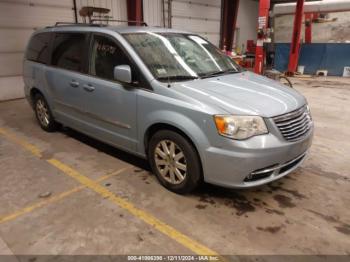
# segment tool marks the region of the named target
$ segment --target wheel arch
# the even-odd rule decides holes
[[[168,112],[168,119],[163,121],[155,121],[149,124],[144,133],[142,143],[143,148],[142,151],[145,152],[146,158],[148,153],[148,148],[151,137],[157,132],[161,130],[170,130],[175,132],[179,134],[185,138],[193,147],[196,152],[200,162],[202,173],[203,175],[204,159],[204,155],[202,151],[209,145],[209,143],[202,129],[194,122],[189,118],[185,116]],[[175,121],[171,121],[172,118]]]
[[[162,122],[158,122],[150,125],[147,129],[144,135],[143,143],[146,156],[148,156],[149,143],[153,135],[157,132],[161,130],[170,130],[177,133],[185,138],[193,147],[198,157],[200,164],[201,173],[202,179],[204,175],[203,164],[203,157],[200,153],[199,149],[196,143],[193,138],[184,131],[184,128],[179,127],[171,123]]]
[[[34,99],[37,94],[40,94],[45,97],[42,91],[39,89],[35,87],[32,87],[30,90],[29,96],[30,94],[30,99],[32,106],[34,103]]]
[[[175,132],[181,135],[191,143],[194,147],[196,151],[198,151],[196,146],[192,140],[184,131],[177,127],[171,124],[160,122],[159,123],[155,123],[148,127],[145,133],[144,138],[144,146],[146,154],[147,154],[149,143],[152,136],[157,132],[161,130],[170,130]]]
[[[34,108],[34,99],[37,94],[38,94],[42,95],[48,104],[52,114],[55,116],[54,106],[53,102],[53,98],[50,95],[50,93],[46,93],[48,92],[44,89],[40,88],[36,86],[34,86],[30,88],[29,93],[30,103],[33,108]]]

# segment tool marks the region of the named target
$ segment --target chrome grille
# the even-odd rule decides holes
[[[275,123],[279,129],[284,138],[289,141],[295,141],[300,139],[309,131],[312,126],[312,119],[308,108],[309,107],[306,106],[287,114],[275,117],[273,119]]]

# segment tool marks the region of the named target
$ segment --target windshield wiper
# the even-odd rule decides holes
[[[226,70],[214,72],[209,73],[200,75],[200,76],[203,80],[203,78],[208,78],[221,75],[232,73],[239,73],[240,71],[236,69],[230,69]]]
[[[198,77],[197,76],[181,75],[173,75],[175,76],[170,76],[158,77],[157,80],[161,81],[165,81],[170,80],[168,81],[175,80],[189,80],[198,79]]]

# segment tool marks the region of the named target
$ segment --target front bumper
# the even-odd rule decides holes
[[[293,171],[302,164],[306,157],[307,152],[311,145],[313,136],[313,126],[303,138],[297,141],[293,142],[286,141],[281,135],[278,130],[271,125],[272,132],[268,134],[254,137],[245,141],[238,141],[227,139],[224,146],[207,148],[205,154],[205,158],[203,166],[204,174],[204,180],[209,183],[231,188],[246,188],[258,186],[274,181],[288,174]]]

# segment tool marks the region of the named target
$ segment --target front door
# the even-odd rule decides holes
[[[100,34],[93,34],[91,41],[89,53],[90,54],[89,63],[89,75],[83,84],[84,102],[85,109],[88,117],[91,131],[105,141],[113,144],[118,147],[132,151],[136,151],[137,123],[136,119],[137,90],[137,86],[133,85],[125,85],[114,80],[114,67],[118,65],[131,65],[130,61],[124,52],[114,38]]]

